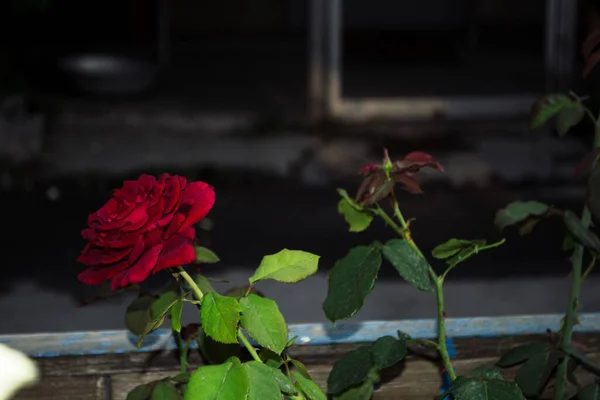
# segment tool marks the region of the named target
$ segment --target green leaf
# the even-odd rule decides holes
[[[266,348],[262,348],[259,352],[259,356],[264,363],[269,366],[275,368],[279,368],[283,363],[284,362],[281,356],[274,352]]]
[[[323,306],[324,311],[328,319],[333,322],[351,317],[363,306],[365,298],[372,290],[382,262],[379,249],[369,246],[359,246],[351,249],[346,256],[336,262],[332,269],[328,273],[329,286],[327,296]]]
[[[277,368],[269,367],[271,372],[273,375],[279,386],[279,390],[284,394],[293,395],[298,393],[297,389],[292,382],[281,370]]]
[[[486,240],[473,240],[451,239],[445,243],[440,245],[433,249],[432,254],[436,258],[445,260],[446,264],[450,266],[454,266],[468,259],[486,245]]]
[[[207,248],[199,246],[195,246],[194,248],[196,253],[196,258],[195,263],[216,263],[220,261],[218,257],[214,252]]]
[[[473,379],[459,376],[452,384],[447,393],[438,397],[443,398],[450,394],[454,395],[455,400],[523,400],[523,395],[518,385],[513,382],[509,382],[495,379],[489,380],[485,380]]]
[[[245,399],[250,400],[278,400],[283,399],[278,383],[273,374],[270,368],[258,361],[252,361],[242,364],[242,366],[248,376],[250,391]]]
[[[374,388],[374,383],[369,380],[365,380],[362,384],[355,386],[351,387],[343,392],[339,394],[333,396],[333,400],[371,400],[373,396]]]
[[[370,370],[374,365],[372,353],[370,347],[364,346],[349,352],[334,364],[327,381],[328,393],[334,394],[338,394],[352,386],[361,384],[368,376]]]
[[[558,133],[561,138],[572,128],[580,123],[583,118],[585,114],[585,110],[583,105],[578,101],[570,101],[572,102],[561,109],[557,116],[556,124]]]
[[[137,336],[141,336],[149,322],[149,310],[150,306],[154,301],[156,297],[145,295],[139,295],[127,308],[125,318],[125,324],[128,330]]]
[[[242,353],[242,348],[238,343],[232,344],[228,344],[220,343],[207,336],[204,331],[200,329],[197,336],[197,341],[200,352],[205,361],[210,364],[220,364],[231,357],[241,357]]]
[[[571,211],[567,210],[564,214],[564,221],[567,228],[575,238],[578,241],[584,246],[596,254],[600,254],[600,239],[590,230],[585,228],[578,217]]]
[[[180,298],[173,306],[171,310],[171,321],[172,329],[176,332],[180,332],[181,330],[181,319],[183,307],[183,302]]]
[[[578,392],[577,396],[577,400],[600,400],[600,386],[598,383],[594,383],[585,386]]]
[[[503,368],[511,367],[520,364],[537,355],[544,354],[550,349],[550,345],[545,343],[538,342],[536,343],[531,343],[522,345],[515,347],[504,354],[502,356],[496,365]]]
[[[502,376],[499,368],[494,366],[489,366],[485,365],[476,368],[471,372],[472,377],[477,379],[492,380],[494,379],[499,380],[504,380],[504,377]]]
[[[161,381],[154,386],[150,400],[178,400],[181,398],[178,392],[176,387],[170,382],[165,381]]]
[[[367,229],[372,221],[373,217],[369,212],[365,211],[360,211],[355,208],[345,199],[341,199],[338,205],[338,211],[344,218],[349,225],[350,232],[361,232]]]
[[[252,294],[239,300],[242,311],[241,325],[255,341],[262,346],[279,354],[284,350],[288,339],[288,330],[284,319],[275,301]]]
[[[530,117],[530,129],[538,129],[546,123],[563,109],[573,103],[573,100],[568,96],[561,94],[549,94],[541,98],[533,105]]]
[[[318,385],[311,380],[306,378],[302,375],[298,373],[292,373],[292,375],[296,380],[299,389],[311,400],[327,400],[327,397],[319,387]]]
[[[205,294],[201,310],[201,318],[202,326],[207,335],[211,337],[218,342],[229,344],[238,343],[237,336],[237,329],[240,318],[240,313],[243,309],[238,302],[234,298],[223,296],[215,292]]]
[[[588,189],[586,202],[589,209],[596,219],[596,220],[600,220],[600,163],[593,168],[588,181]]]
[[[569,358],[567,365],[566,377],[568,382],[579,388],[580,384],[575,374],[575,372],[579,366],[579,363],[575,360],[573,358]]]
[[[167,290],[151,303],[147,311],[147,323],[137,343],[138,347],[140,347],[145,336],[152,331],[159,328],[163,323],[167,315],[176,302],[181,301],[179,293],[177,291]]]
[[[538,217],[543,215],[551,208],[547,205],[536,201],[515,201],[506,205],[506,208],[499,210],[496,214],[494,222],[497,228],[501,231],[507,227],[524,221],[533,216]]]
[[[298,337],[297,335],[295,336],[290,339],[289,340],[286,344],[286,348],[290,347],[294,344]]]
[[[142,384],[138,386],[137,386],[133,389],[127,394],[126,400],[148,400],[150,397],[152,393],[152,386],[148,384]]]
[[[244,368],[231,362],[212,366],[203,366],[195,370],[191,376],[184,396],[184,400],[219,400],[246,399],[249,391],[249,380]]]
[[[308,372],[308,371],[305,365],[301,362],[297,360],[291,359],[290,360],[299,373],[307,379],[312,380],[312,378]]]
[[[385,257],[399,273],[401,277],[417,289],[423,291],[432,291],[433,289],[429,275],[430,264],[421,255],[417,254],[407,241],[399,239],[391,239],[383,246],[383,253]]]
[[[469,240],[465,240],[453,238],[446,242],[435,247],[432,251],[432,256],[438,259],[444,260],[449,258],[453,256],[461,250],[465,248],[470,248],[473,241]]]
[[[558,356],[554,351],[550,351],[534,355],[525,362],[516,373],[516,381],[526,397],[537,397],[543,389],[547,382],[552,372],[560,360]]]
[[[563,346],[563,351],[572,357],[568,361],[576,361],[575,365],[578,363],[590,371],[595,373],[596,375],[600,375],[600,367],[584,354],[583,352],[572,345]],[[576,367],[574,365],[573,371]]]
[[[371,350],[374,363],[376,367],[380,370],[390,367],[400,362],[407,354],[407,349],[406,342],[397,339],[392,336],[385,336],[376,340],[372,346]]]
[[[285,283],[295,283],[303,280],[317,271],[318,267],[319,256],[304,251],[284,249],[275,254],[265,256],[258,267],[253,276],[249,278],[250,285],[258,281],[270,279]]]

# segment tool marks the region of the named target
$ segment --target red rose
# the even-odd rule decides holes
[[[192,244],[195,237],[194,225],[207,215],[215,202],[215,193],[211,186],[203,182],[192,182],[188,184],[184,177],[163,174],[158,179],[148,175],[141,175],[137,181],[125,181],[122,188],[114,191],[113,197],[102,207],[88,218],[89,228],[82,231],[82,236],[89,241],[78,258],[78,261],[90,267],[78,275],[79,280],[87,284],[99,284],[112,278],[112,290],[142,282],[151,274],[163,269],[191,263],[195,260],[195,251]]]

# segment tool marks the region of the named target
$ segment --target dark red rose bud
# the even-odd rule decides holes
[[[422,190],[417,180],[414,175],[421,169],[427,167],[443,172],[444,170],[443,166],[431,155],[423,152],[417,151],[410,153],[402,160],[391,163],[390,177],[390,181],[385,174],[385,165],[390,166],[389,156],[386,149],[384,149],[384,165],[372,164],[365,165],[361,170],[361,174],[366,175],[360,187],[354,200],[363,205],[370,205],[380,201],[388,197],[393,191],[394,184],[399,183],[404,190],[414,194],[421,194]]]

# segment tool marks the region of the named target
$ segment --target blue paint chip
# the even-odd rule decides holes
[[[442,372],[442,387],[440,393],[440,394],[444,394],[450,387],[451,385],[451,380],[449,376],[445,371],[443,374]],[[450,399],[449,398],[449,397],[445,397],[444,400]]]
[[[450,358],[457,358],[456,348],[455,347],[452,338],[446,338],[446,344],[448,352]]]

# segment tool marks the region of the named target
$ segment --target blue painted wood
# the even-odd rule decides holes
[[[88,355],[119,354],[133,352],[146,352],[164,349],[175,349],[175,344],[169,329],[159,329],[147,337],[142,348],[138,350],[136,346],[137,338],[125,330],[31,334],[0,335],[0,342],[19,350],[34,357],[52,357],[70,355]],[[290,337],[297,336],[296,344],[328,345],[326,344],[371,342],[384,335],[396,335],[399,330],[411,336],[430,339],[436,337],[436,321],[428,319],[416,319],[418,320],[350,322],[337,323],[335,327],[331,324],[293,324],[289,326]],[[532,315],[526,316],[488,317],[446,319],[448,338],[513,336],[532,334],[545,334],[548,329],[559,331],[562,315]],[[589,313],[579,315],[580,324],[575,327],[575,331],[585,333],[600,332],[600,313]],[[452,342],[449,341],[452,356],[456,356]]]

